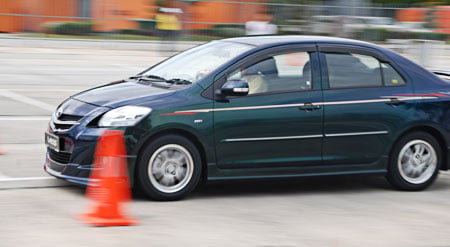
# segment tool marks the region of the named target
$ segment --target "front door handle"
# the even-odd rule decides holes
[[[304,103],[303,106],[300,106],[299,109],[304,111],[309,112],[314,110],[318,110],[322,108],[321,107],[320,105],[315,105],[312,103]]]

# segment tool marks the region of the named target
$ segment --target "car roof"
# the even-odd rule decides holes
[[[281,35],[279,36],[250,36],[235,38],[224,39],[221,41],[226,41],[239,43],[243,43],[255,46],[271,46],[288,44],[303,43],[335,43],[351,45],[361,45],[376,48],[374,47],[380,48],[373,44],[361,41],[343,38],[332,37],[322,36],[298,35]]]

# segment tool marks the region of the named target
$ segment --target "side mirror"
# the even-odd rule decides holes
[[[222,87],[222,88],[216,91],[216,94],[222,96],[244,96],[248,95],[249,91],[249,86],[247,82],[240,80],[230,80],[225,83]]]

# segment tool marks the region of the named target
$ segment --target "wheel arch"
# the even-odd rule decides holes
[[[416,132],[424,132],[429,134],[434,137],[439,144],[440,147],[442,152],[443,157],[443,160],[440,167],[438,168],[441,170],[447,170],[450,168],[449,161],[449,156],[448,143],[444,136],[443,132],[437,128],[427,125],[422,125],[418,126],[415,126],[406,130],[395,139],[394,145],[391,146],[389,154],[392,155],[392,151],[394,150],[395,146],[398,142],[401,139],[405,136],[411,133]]]

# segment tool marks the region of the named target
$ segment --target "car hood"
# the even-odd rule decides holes
[[[95,105],[113,108],[131,104],[138,105],[145,105],[146,102],[168,96],[174,93],[176,91],[151,86],[128,81],[120,81],[87,90],[72,96],[76,100]]]

